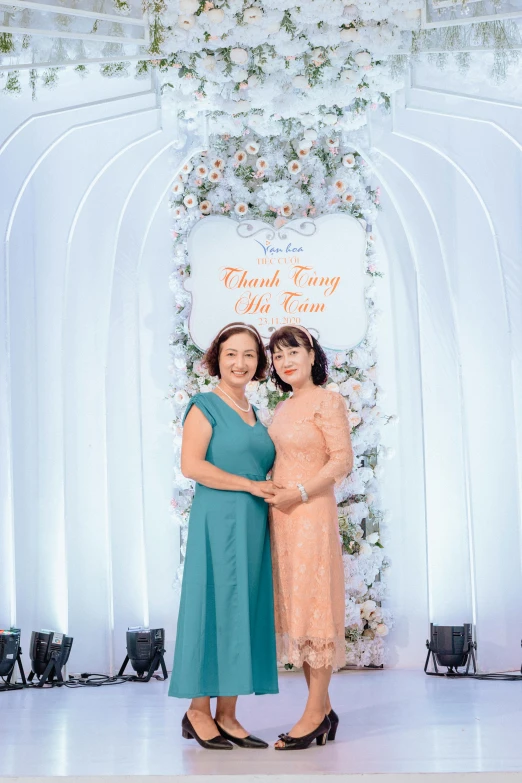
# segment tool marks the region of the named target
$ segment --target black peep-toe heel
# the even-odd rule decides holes
[[[287,734],[280,734],[278,738],[284,742],[284,747],[275,747],[276,750],[299,750],[308,748],[315,738],[318,746],[326,745],[327,739],[331,726],[328,716],[325,717],[321,724],[313,732],[301,737],[293,737]]]
[[[328,734],[328,741],[334,741],[335,739],[339,723],[339,718],[333,709],[329,712],[328,716],[331,726],[330,730]]]
[[[186,712],[182,720],[182,737],[186,739],[195,739],[202,748],[213,750],[226,750],[233,749],[233,745],[229,741],[219,734],[215,737],[209,740],[204,740],[200,738],[189,719]]]

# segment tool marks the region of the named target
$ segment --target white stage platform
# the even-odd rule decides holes
[[[230,779],[252,781],[269,780],[273,783],[290,780],[308,783],[321,779],[368,783],[421,783],[475,781],[478,777],[486,783],[522,780],[522,682],[453,681],[429,677],[418,671],[344,671],[334,676],[332,690],[334,706],[342,719],[336,741],[324,747],[313,746],[306,751],[290,752],[233,750],[228,752],[204,751],[195,742],[181,739],[180,721],[188,702],[167,698],[167,683],[125,684],[98,688],[29,690],[0,694],[0,782],[15,781],[26,783],[52,777],[80,779],[86,783],[115,783],[129,779],[147,778],[147,783],[159,783],[167,777],[180,781],[224,783]],[[249,730],[271,742],[291,726],[305,698],[304,679],[296,673],[281,675],[279,696],[242,697],[239,715]]]

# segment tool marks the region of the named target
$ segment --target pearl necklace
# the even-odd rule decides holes
[[[251,409],[251,405],[252,404],[248,403],[248,407],[245,409],[240,406],[231,396],[218,385],[215,389],[220,391],[220,392],[228,397],[238,409],[242,411],[242,412],[249,413]]]

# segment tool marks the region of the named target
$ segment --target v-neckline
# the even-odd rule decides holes
[[[259,422],[256,411],[253,405],[251,405],[254,416],[256,420],[254,424],[250,424],[243,419],[238,412],[233,409],[232,406],[228,405],[216,392],[210,392],[219,400],[233,413],[248,427],[251,429],[255,428]]]

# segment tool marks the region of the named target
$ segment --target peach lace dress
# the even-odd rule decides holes
[[[273,568],[277,652],[279,661],[301,667],[306,660],[313,669],[331,665],[335,670],[345,665],[345,598],[344,575],[336,502],[333,483],[325,492],[284,511],[272,508],[270,522]],[[277,450],[272,478],[280,485],[290,488],[319,475],[330,476],[340,483],[350,471],[353,459],[347,410],[343,397],[338,393],[316,387],[297,398],[289,398],[277,406],[269,432]]]

